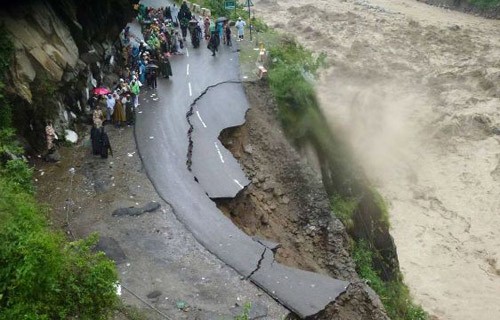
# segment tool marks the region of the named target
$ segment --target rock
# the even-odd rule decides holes
[[[17,50],[16,49],[15,59],[16,67],[15,72],[16,70],[16,76],[20,79],[24,81],[31,82],[33,81],[36,75],[36,72],[27,55],[25,50],[22,48]]]
[[[492,134],[496,135],[500,135],[500,127],[495,126],[495,128],[494,126],[491,130]]]
[[[295,242],[298,244],[300,244],[304,242],[305,240],[303,236],[299,235],[295,238]]]
[[[290,200],[287,196],[283,196],[281,199],[281,203],[283,204],[287,204],[291,201]]]
[[[88,64],[95,63],[101,60],[101,58],[98,53],[97,50],[93,49],[90,50],[80,55],[80,59],[84,62]]]
[[[257,178],[259,182],[265,182],[266,179],[264,175],[260,173],[255,177]]]
[[[51,80],[60,81],[62,77],[64,72],[63,68],[58,65],[42,48],[36,47],[29,51],[30,55],[34,58],[49,76],[50,76]]]
[[[262,215],[260,220],[263,225],[268,225],[269,223],[269,218],[267,214],[264,214]]]
[[[95,250],[104,252],[110,259],[114,260],[116,264],[120,264],[126,261],[127,256],[119,244],[114,238],[110,237],[102,237],[101,235],[98,242],[95,247]]]
[[[147,298],[152,299],[153,299],[157,298],[162,295],[162,292],[158,290],[155,290],[153,291],[148,294],[147,293]]]
[[[258,200],[262,202],[264,199],[264,195],[261,193],[256,193],[255,195]]]
[[[269,181],[270,182],[266,182],[263,187],[263,190],[267,192],[272,192],[274,190],[275,186],[275,184],[274,183]]]
[[[142,207],[136,208],[137,207],[119,208],[113,211],[112,216],[126,216],[124,215],[133,216],[137,216],[142,214],[146,212],[152,212],[160,208],[162,206],[157,202],[150,202],[148,203]]]
[[[248,154],[252,154],[253,152],[253,147],[250,145],[245,145],[243,148],[244,152]]]
[[[56,150],[54,150],[46,154],[45,159],[45,161],[50,162],[57,162],[61,160],[61,156],[59,152]]]
[[[75,143],[78,141],[78,136],[76,132],[72,130],[66,129],[65,132],[65,140],[69,142],[74,144]]]
[[[274,189],[273,194],[277,197],[279,197],[283,195],[284,193],[281,189],[277,187],[277,188]]]

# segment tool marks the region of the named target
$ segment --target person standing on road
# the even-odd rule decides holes
[[[179,26],[179,22],[178,18],[179,10],[175,3],[170,7],[170,10],[172,18],[172,22],[175,28]]]
[[[114,112],[116,101],[113,97],[112,94],[108,94],[107,96],[106,105],[106,120],[109,124],[111,121],[111,117]]]
[[[244,37],[244,29],[246,25],[246,22],[241,19],[243,18],[239,17],[237,22],[235,24],[236,30],[237,28],[238,37],[238,41],[242,41]]]
[[[207,15],[207,17],[205,17],[203,23],[204,27],[203,32],[204,32],[204,36],[205,40],[208,40],[210,37],[210,19]]]
[[[172,77],[172,71],[170,63],[168,57],[168,53],[164,53],[166,54],[161,55],[159,65],[160,63],[160,70],[163,77],[164,78],[168,79],[171,75]]]
[[[219,47],[220,40],[218,32],[214,31],[215,32],[211,32],[211,34],[208,46],[206,47],[212,52],[212,56],[216,56],[215,52],[218,51],[218,45]]]
[[[133,96],[134,102],[134,108],[137,108],[139,105],[139,100],[140,86],[138,82],[134,77],[130,85],[130,89]]]
[[[225,23],[224,30],[224,35],[225,39],[224,43],[229,46],[232,46],[231,35],[231,29],[229,25],[229,23]]]
[[[114,123],[117,128],[121,127],[126,121],[125,110],[120,98],[119,94],[114,94],[115,104],[114,112],[113,115],[113,119]]]
[[[133,103],[130,98],[130,94],[126,94],[125,97],[122,98],[122,103],[125,107],[126,117],[127,123],[129,126],[134,124],[135,120],[135,114],[134,107]]]
[[[94,122],[94,124],[91,129],[90,133],[90,137],[92,150],[92,154],[95,155],[100,155],[101,153],[100,133],[100,129],[103,123],[99,122]]]
[[[104,127],[101,127],[98,135],[99,143],[99,149],[101,157],[102,158],[108,158],[108,154],[112,154],[110,155],[113,156],[112,148],[111,147],[109,137],[105,131]]]
[[[49,153],[53,151],[55,147],[54,140],[57,140],[58,138],[53,127],[52,121],[48,120],[50,121],[47,121],[45,129],[46,137],[47,149]]]
[[[156,90],[157,86],[157,72],[156,68],[151,68],[150,71],[150,85],[152,89]]]
[[[186,40],[187,30],[189,25],[189,21],[193,18],[191,12],[188,7],[186,2],[185,0],[181,6],[178,16],[179,21],[181,29],[183,39],[184,43]]]
[[[93,111],[93,122],[94,126],[100,127],[102,124],[104,117],[101,108],[100,108],[97,106]]]

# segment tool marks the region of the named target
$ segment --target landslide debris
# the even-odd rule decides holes
[[[251,107],[247,114],[247,121],[243,126],[224,130],[220,138],[223,143],[241,163],[252,183],[234,199],[217,200],[218,207],[248,234],[280,244],[276,251],[275,259],[283,264],[305,270],[326,274],[339,279],[353,282],[344,293],[321,314],[316,319],[387,319],[378,296],[357,276],[354,264],[349,254],[350,242],[343,224],[331,215],[330,204],[319,175],[298,154],[279,129],[280,125],[276,117],[276,107],[265,83],[257,82],[244,84]]]

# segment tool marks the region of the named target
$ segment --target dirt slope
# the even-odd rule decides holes
[[[256,0],[254,10],[273,27],[296,34],[303,44],[317,52],[326,51],[331,66],[323,75],[317,87],[323,110],[333,125],[339,128],[353,144],[360,160],[390,204],[392,232],[396,242],[402,270],[415,298],[433,315],[440,319],[500,319],[500,307],[496,300],[500,292],[500,267],[496,264],[500,256],[499,208],[500,150],[499,144],[500,124],[499,102],[500,88],[500,22],[429,6],[415,1],[365,0],[303,0],[299,2],[290,0]]]

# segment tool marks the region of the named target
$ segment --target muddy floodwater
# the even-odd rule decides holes
[[[500,22],[431,6],[412,0],[332,0],[254,0],[256,15],[264,18],[269,25],[286,32],[293,32],[305,46],[316,52],[326,52],[330,66],[323,74],[318,84],[318,92],[322,107],[330,122],[351,141],[360,161],[389,204],[391,220],[391,231],[396,241],[402,271],[414,297],[432,315],[439,319],[500,319],[500,227],[500,139]]]

